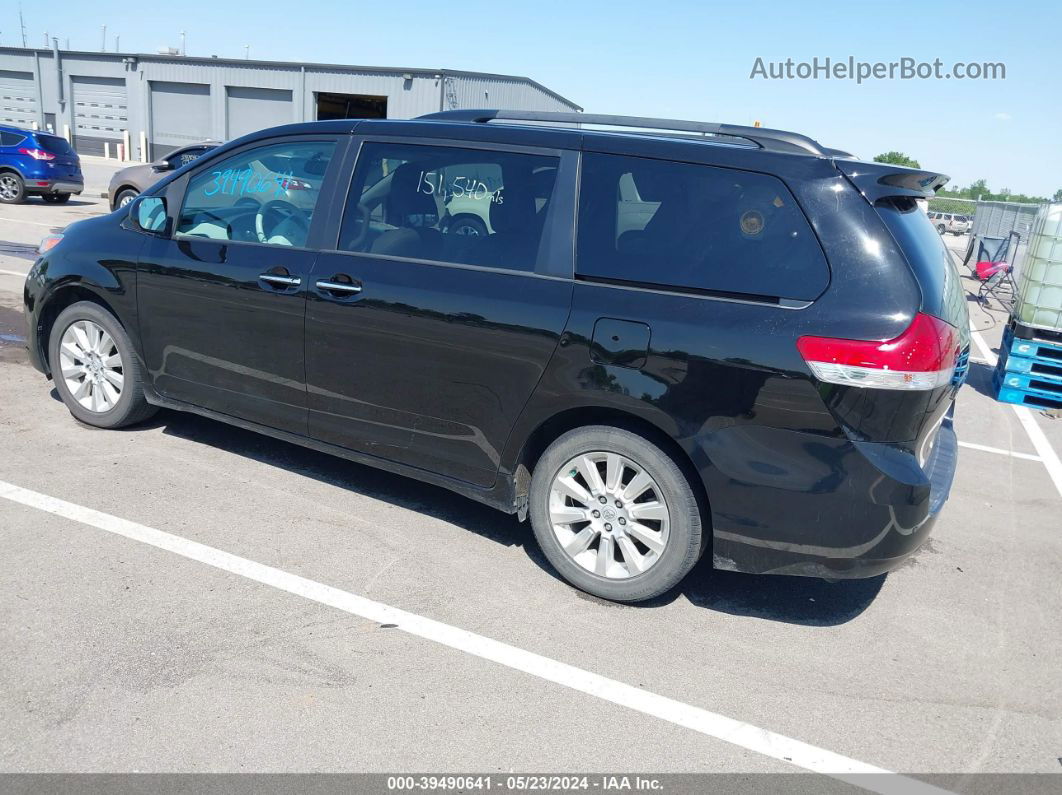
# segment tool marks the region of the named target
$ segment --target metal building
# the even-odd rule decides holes
[[[126,143],[131,159],[154,159],[182,145],[206,139],[227,140],[263,127],[306,120],[344,118],[409,118],[438,110],[481,107],[564,111],[581,110],[577,105],[529,78],[441,69],[428,70],[159,55],[82,52],[0,46],[0,122],[67,134],[80,154],[102,154],[108,143],[113,154],[117,144]]]

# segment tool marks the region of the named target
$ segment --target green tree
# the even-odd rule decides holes
[[[1052,200],[1056,202],[1062,202],[1062,189],[1058,189],[1054,194]]]
[[[915,168],[920,168],[920,163],[901,152],[895,151],[890,151],[873,157],[874,162],[893,164]]]

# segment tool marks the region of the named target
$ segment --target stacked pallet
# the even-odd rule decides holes
[[[1062,334],[1052,334],[1034,331],[1012,322],[1004,331],[994,383],[997,400],[1040,409],[1053,409],[1062,410]],[[1018,335],[1032,331],[1028,339]]]

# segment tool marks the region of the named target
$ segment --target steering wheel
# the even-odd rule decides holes
[[[282,200],[274,200],[261,205],[255,213],[255,231],[259,242],[266,243],[279,223],[290,220],[300,227],[304,234],[308,234],[309,228],[309,217],[305,212],[288,201]],[[269,224],[269,233],[266,232],[266,225],[265,216],[272,213],[278,217]]]

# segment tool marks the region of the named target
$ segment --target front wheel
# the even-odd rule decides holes
[[[137,197],[138,193],[136,190],[130,189],[123,190],[117,195],[115,203],[115,209],[127,206],[131,202]]]
[[[581,590],[606,599],[621,602],[638,602],[658,596],[678,584],[700,558],[704,542],[699,502],[684,473],[667,453],[640,435],[613,426],[588,426],[563,434],[548,447],[534,469],[530,493],[530,514],[533,531],[543,552],[564,579]]]
[[[945,226],[941,224],[937,226],[937,230],[940,235],[943,235],[945,232]]]
[[[68,202],[71,196],[71,193],[54,193],[50,194],[43,194],[42,199],[47,203],[60,204]]]
[[[97,304],[90,302],[78,302],[63,310],[55,321],[49,343],[49,361],[57,391],[73,416],[86,424],[102,428],[118,428],[141,422],[155,413],[156,409],[145,398],[140,367],[128,335],[114,316]]]

